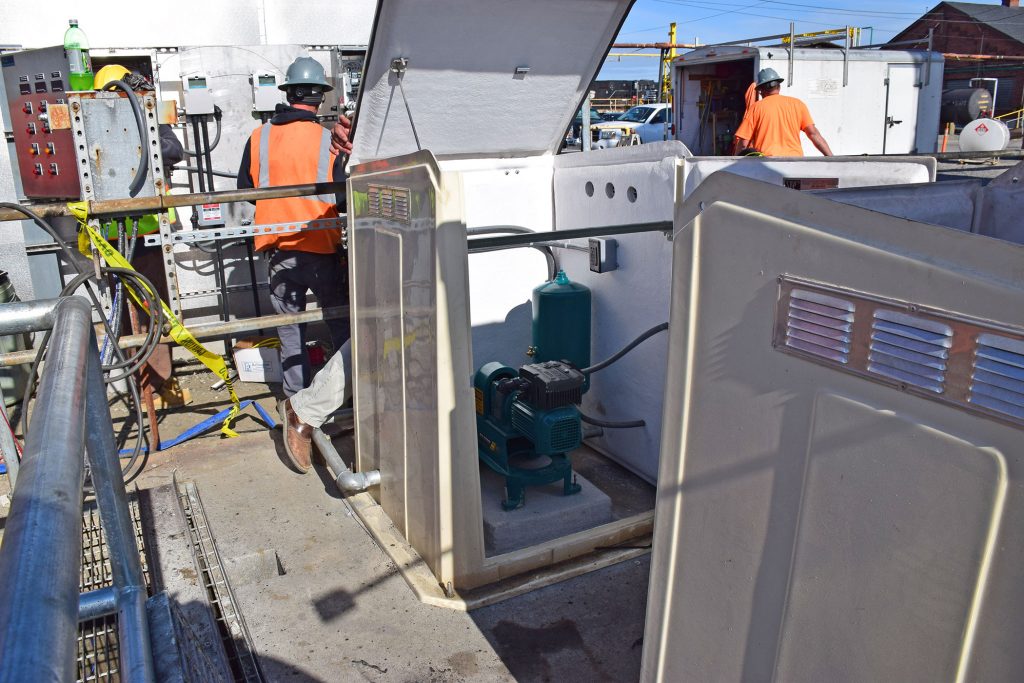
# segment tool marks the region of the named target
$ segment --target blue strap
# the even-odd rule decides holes
[[[169,440],[162,441],[159,450],[164,451],[200,435],[220,425],[232,409],[227,408],[195,425],[179,435]],[[276,420],[257,402],[251,399],[240,401],[240,411],[252,404],[260,418],[270,430],[277,426]],[[124,449],[119,452],[120,455],[131,454],[134,449]]]

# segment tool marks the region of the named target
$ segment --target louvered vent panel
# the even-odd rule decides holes
[[[875,311],[872,322],[872,330],[867,367],[868,371],[891,379],[937,393],[943,393],[949,354],[952,343],[952,328],[948,325],[921,317],[889,310],[880,309]]]
[[[1012,339],[992,334],[980,334],[978,338],[971,379],[969,401],[979,406],[1024,420],[1024,341]]]
[[[855,311],[855,307],[852,302],[840,298],[802,289],[793,289],[790,294],[786,323],[786,346],[802,352],[810,354],[835,362],[845,364],[849,362],[851,335]]]

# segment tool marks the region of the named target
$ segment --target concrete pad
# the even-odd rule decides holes
[[[647,557],[628,561],[466,614],[420,603],[388,557],[378,548],[338,494],[328,473],[319,467],[305,476],[293,472],[281,460],[280,430],[268,433],[251,420],[239,421],[240,437],[224,440],[216,432],[152,456],[138,483],[143,489],[169,483],[175,469],[179,481],[196,481],[211,527],[268,680],[313,683],[332,681],[378,681],[382,683],[430,683],[587,680],[629,683],[638,680],[648,567]],[[250,569],[276,554],[285,575],[261,576]],[[343,457],[352,457],[351,436],[335,440]]]
[[[539,487],[527,487],[525,505],[515,510],[505,511],[501,504],[505,494],[505,479],[485,465],[481,465],[482,503],[485,547],[487,556],[502,554],[588,529],[613,521],[611,498],[579,474],[576,478],[582,489],[578,494],[564,496],[562,483],[558,482]]]

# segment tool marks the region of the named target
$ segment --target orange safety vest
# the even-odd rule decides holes
[[[330,151],[331,132],[313,121],[295,121],[275,126],[269,122],[253,131],[250,138],[250,172],[257,188],[300,184],[330,182],[332,169],[337,155]],[[254,222],[258,225],[284,223],[304,225],[313,220],[337,217],[336,198],[331,194],[262,200],[257,200]],[[341,238],[340,229],[323,229],[314,231],[254,236],[256,250],[278,249],[326,254],[335,253]]]

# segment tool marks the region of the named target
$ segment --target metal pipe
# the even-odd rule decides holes
[[[3,456],[7,469],[9,481],[12,488],[16,485],[20,465],[19,454],[15,435],[7,411],[2,389],[0,389],[0,416],[3,420],[3,424],[0,424],[0,452]]]
[[[472,239],[468,241],[470,253],[512,248],[524,246],[557,244],[571,240],[608,235],[614,235],[650,232],[671,232],[673,228],[673,221],[656,221],[654,222],[564,230],[559,230],[526,234],[518,234]]]
[[[124,589],[120,591],[119,600],[118,621],[121,679],[127,683],[155,683],[155,676],[146,607],[147,592],[144,586]]]
[[[225,203],[326,194],[335,194],[345,192],[347,183],[340,182],[317,183],[237,190],[214,191],[172,195],[161,195],[128,199],[88,201],[88,212],[90,216],[125,216],[157,213],[173,207],[184,207],[210,203]],[[69,216],[73,215],[66,203],[34,204],[31,209],[42,218]],[[23,213],[9,209],[0,209],[0,222],[27,220]]]
[[[100,618],[118,612],[118,591],[113,585],[80,594],[78,602],[78,621],[82,622]]]
[[[60,299],[38,299],[36,300],[12,302],[0,305],[0,335],[8,335],[23,332],[36,332],[52,328],[54,324],[54,314]]]
[[[290,324],[299,324],[347,317],[349,313],[349,306],[314,310],[296,313],[267,315],[260,317],[248,318],[225,322],[203,323],[187,326],[197,339],[203,340],[235,333]],[[0,355],[0,367],[7,367],[34,362],[36,350],[27,350]],[[121,337],[117,344],[122,348],[134,348],[142,345],[146,338],[145,333]],[[174,343],[173,339],[167,336],[162,336],[159,343]],[[5,307],[15,304],[0,305],[0,320],[2,320]]]
[[[39,388],[39,398],[29,426],[21,470],[13,497],[0,555],[0,681],[65,681],[74,679],[77,625],[82,522],[81,506],[84,471],[82,448],[85,431],[87,354],[98,356],[95,344],[90,345],[91,311],[84,299],[71,297],[53,305],[54,328]],[[36,318],[30,315],[22,331],[36,328]]]
[[[336,486],[344,493],[357,493],[380,484],[380,472],[376,470],[370,470],[365,472],[355,473],[346,465],[334,447],[330,438],[319,429],[314,429],[312,438],[313,442],[325,460],[335,479]]]
[[[90,351],[87,361],[85,409],[89,425],[85,439],[92,481],[109,552],[112,577],[118,593],[118,620],[122,680],[151,683],[155,680],[145,607],[146,587],[115,440],[100,360],[96,349],[95,336],[90,329]]]

